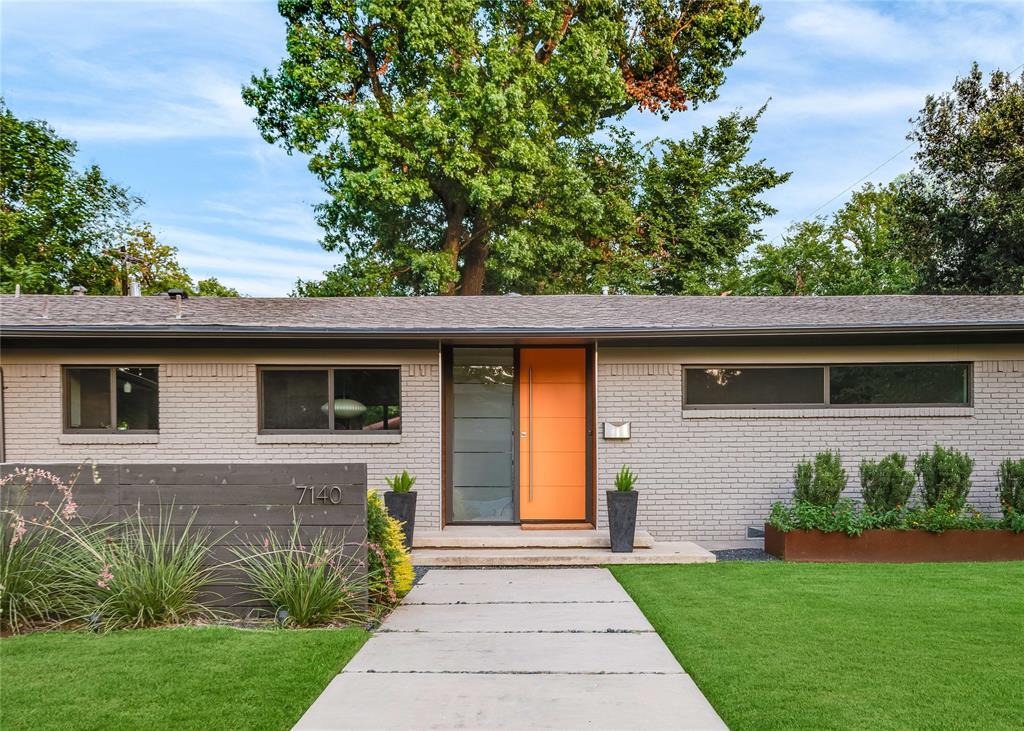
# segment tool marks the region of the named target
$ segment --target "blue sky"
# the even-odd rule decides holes
[[[80,144],[80,163],[98,163],[111,179],[128,186],[148,201],[140,216],[152,222],[161,239],[178,247],[183,264],[198,278],[212,275],[252,296],[285,295],[298,277],[312,278],[338,261],[338,255],[322,251],[317,242],[320,234],[310,207],[324,197],[301,157],[293,157],[261,140],[238,91],[251,74],[278,63],[283,52],[283,26],[274,3],[250,0],[211,2],[60,2],[4,0],[2,6],[2,92],[13,112],[24,118],[43,118]],[[1024,2],[779,2],[763,1],[765,25],[746,42],[747,54],[733,67],[717,101],[663,123],[649,115],[632,114],[625,121],[643,137],[680,137],[738,107],[751,112],[771,97],[753,152],[794,177],[766,198],[780,211],[763,229],[775,241],[791,221],[836,209],[849,195],[841,192],[905,147],[908,123],[928,93],[943,91],[976,60],[987,70],[1024,65]],[[913,150],[906,150],[867,179],[885,182],[911,166]]]

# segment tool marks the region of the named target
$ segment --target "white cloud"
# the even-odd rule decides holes
[[[72,59],[63,64],[66,73],[91,79],[93,86],[92,97],[88,102],[79,97],[79,104],[51,121],[64,134],[83,141],[150,142],[160,140],[196,138],[219,138],[260,139],[252,120],[255,114],[241,100],[241,83],[228,71],[197,64],[184,64],[169,71],[126,69],[114,70],[95,63]]]
[[[162,242],[178,247],[180,261],[196,280],[214,275],[222,282],[238,287],[243,293],[253,295],[261,294],[281,296],[292,290],[296,279],[320,279],[325,271],[341,262],[340,254],[323,251],[313,240],[304,246],[286,245],[170,225],[154,224],[154,229]]]
[[[796,39],[816,45],[815,54],[821,53],[852,56],[867,60],[916,58],[929,50],[912,28],[864,4],[850,4],[830,3],[826,5],[816,4],[804,4],[786,20],[785,26]]]

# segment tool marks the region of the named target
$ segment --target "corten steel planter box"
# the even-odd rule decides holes
[[[830,562],[903,563],[930,562],[1000,561],[1024,560],[1024,533],[1015,533],[1007,529],[973,530],[954,529],[937,534],[921,530],[874,529],[865,531],[859,536],[849,536],[844,533],[825,533],[815,530],[796,530],[785,533],[765,524],[765,551],[781,559],[797,562]]]
[[[611,551],[616,553],[633,552],[638,498],[638,491],[627,491],[607,490],[607,504]]]
[[[416,506],[416,492],[412,491],[404,493],[400,493],[393,491],[385,491],[384,497],[385,506],[389,515],[399,521],[402,525],[405,546],[408,550],[412,551]]]

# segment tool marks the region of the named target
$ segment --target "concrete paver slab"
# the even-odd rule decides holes
[[[385,621],[381,627],[381,632],[438,632],[451,633],[474,632],[597,632],[620,631],[654,631],[648,622],[634,603],[601,603],[585,604],[567,603],[503,604],[404,605],[397,608]]]
[[[435,674],[378,674],[345,672],[337,676],[295,727],[303,731],[351,730],[367,731],[384,730],[395,731],[436,729],[511,730],[549,730],[589,729],[593,731],[711,729],[727,728],[687,675],[577,675]]]
[[[683,673],[682,668],[660,638],[655,633],[607,633],[596,635],[585,633],[510,634],[492,633],[458,635],[423,633],[379,633],[370,640],[346,668],[346,672],[425,672],[478,673],[486,672],[591,674],[606,673]]]
[[[463,549],[415,548],[412,553],[414,564],[424,566],[598,566],[612,564],[683,564],[716,562],[716,556],[693,542],[654,542],[650,547],[627,553],[613,553],[604,548],[558,548],[467,548]]]
[[[429,571],[404,599],[402,604],[503,603],[571,602],[628,602],[632,601],[620,584],[604,570],[589,575],[582,581],[573,581],[570,587],[560,577],[546,576],[517,581],[513,579],[483,583],[452,584],[432,581],[432,575],[451,572]]]
[[[603,568],[540,568],[524,569],[520,568],[468,569],[432,569],[427,571],[420,582],[426,584],[441,585],[470,584],[491,586],[501,584],[508,586],[510,590],[534,582],[549,581],[568,587],[591,583],[595,581],[609,581],[618,583],[610,573]]]
[[[443,729],[516,730],[724,729],[725,725],[634,604],[606,569],[482,569],[474,570],[429,570],[416,588],[305,713],[296,728],[304,730]]]

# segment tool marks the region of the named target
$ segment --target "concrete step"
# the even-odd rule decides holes
[[[578,548],[608,549],[610,545],[608,530],[523,530],[515,526],[452,526],[440,531],[416,531],[414,535],[414,549],[469,549]],[[645,530],[637,530],[634,541],[634,548],[649,549],[654,543],[653,537]]]
[[[691,542],[654,542],[649,549],[635,550],[630,553],[613,553],[606,548],[556,547],[512,548],[415,548],[411,554],[415,566],[591,566],[615,564],[679,564],[716,562],[714,554]]]

